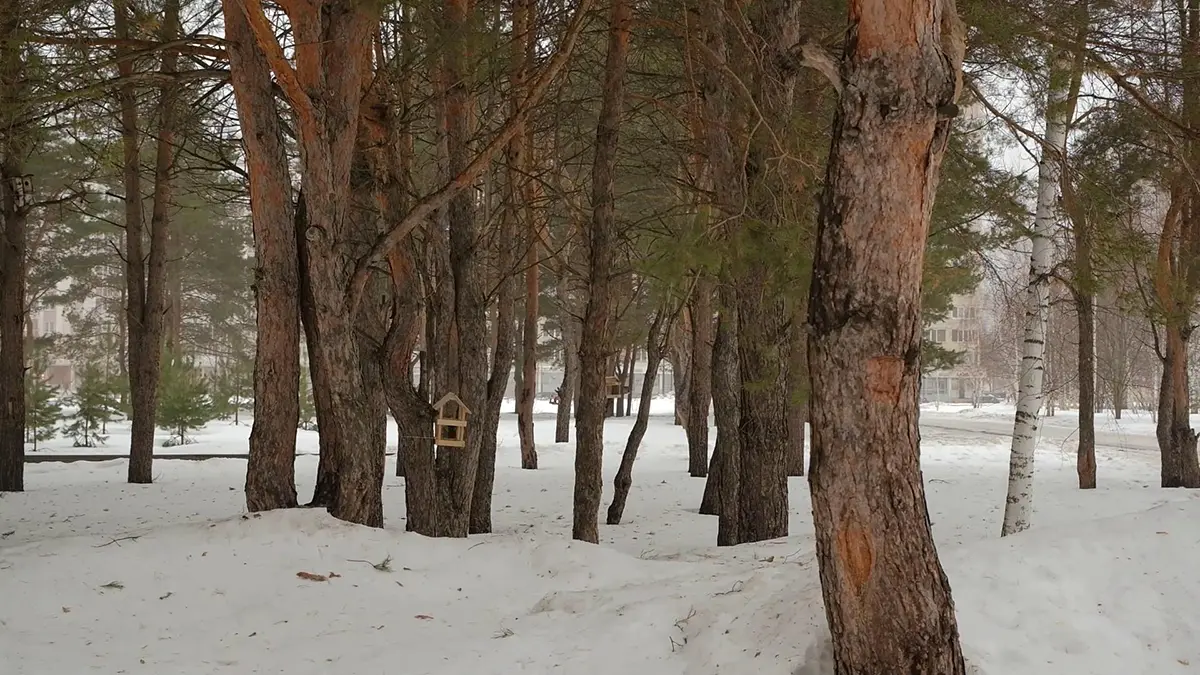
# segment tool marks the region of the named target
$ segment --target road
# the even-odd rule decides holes
[[[951,413],[941,413],[921,411],[921,429],[933,429],[977,435],[1012,437],[1012,421],[994,419],[964,418]],[[1101,431],[1097,430],[1096,435],[1096,445],[1130,451],[1158,452],[1157,439],[1151,434],[1139,434]],[[1077,442],[1078,429],[1051,425],[1045,425],[1040,428],[1042,442],[1073,448]]]

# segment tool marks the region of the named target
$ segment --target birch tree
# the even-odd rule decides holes
[[[1018,399],[1014,422],[1007,495],[1002,531],[1002,537],[1028,529],[1032,508],[1034,458],[1044,393],[1043,389],[1045,348],[1049,309],[1050,276],[1053,253],[1053,235],[1057,214],[1056,207],[1070,113],[1070,58],[1057,49],[1050,60],[1045,119],[1045,135],[1038,167],[1038,184],[1036,208],[1032,232],[1029,277],[1025,300],[1024,336],[1019,369]]]

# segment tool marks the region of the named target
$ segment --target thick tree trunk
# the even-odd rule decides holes
[[[1007,495],[1002,536],[1016,533],[1028,528],[1032,510],[1033,470],[1040,414],[1044,396],[1045,350],[1049,309],[1050,270],[1053,252],[1053,236],[1067,129],[1070,113],[1070,62],[1061,54],[1055,53],[1051,60],[1046,112],[1046,137],[1039,164],[1037,201],[1034,225],[1031,235],[1032,249],[1026,304],[1024,336],[1020,370],[1019,394],[1014,424]]]
[[[0,491],[23,491],[25,415],[25,361],[24,356],[26,263],[25,259],[27,206],[18,206],[9,181],[21,175],[21,165],[10,149],[0,160],[0,214],[3,218],[3,236],[0,240]],[[7,62],[8,54],[0,55]]]
[[[1188,401],[1187,343],[1180,328],[1169,325],[1164,328],[1165,344],[1156,429],[1156,434],[1162,456],[1161,473],[1161,486],[1165,488],[1200,488],[1200,466],[1197,455],[1197,435],[1191,428]]]
[[[178,51],[167,49],[162,52],[160,71],[168,79],[161,89],[159,125],[157,132],[155,174],[150,230],[148,259],[143,259],[139,142],[136,93],[131,84],[121,89],[122,131],[125,155],[127,270],[129,337],[129,370],[132,411],[128,483],[151,483],[154,437],[163,344],[169,212],[171,204],[176,120],[178,116],[178,87],[173,80],[177,67]],[[179,0],[171,0],[165,4],[162,28],[163,42],[170,43],[179,32]],[[129,34],[127,8],[122,0],[114,2],[118,39]],[[131,200],[140,202],[136,207],[130,205]],[[124,67],[132,73],[132,65]]]
[[[489,369],[488,362],[487,300],[481,263],[483,249],[479,244],[480,232],[471,191],[461,191],[448,203],[449,261],[453,284],[453,325],[448,373],[458,396],[474,414],[474,428],[468,426],[465,448],[439,448],[435,462],[438,498],[439,536],[466,537],[470,531],[471,507],[482,447],[481,416],[486,407]],[[463,173],[470,159],[470,145],[474,104],[468,82],[468,51],[472,37],[470,25],[472,18],[471,4],[466,0],[446,0],[443,10],[443,25],[446,41],[443,64],[444,108],[447,174],[452,177]],[[445,391],[434,392],[439,398]]]
[[[252,512],[297,506],[295,472],[296,432],[299,416],[299,277],[295,219],[287,156],[272,86],[271,69],[264,56],[255,48],[252,34],[239,0],[224,0],[226,36],[230,41],[231,78],[240,115],[242,134],[251,168],[249,173],[251,212],[255,243],[256,345],[254,375],[254,418],[250,439],[245,489],[247,508]]]
[[[695,286],[689,311],[693,343],[689,399],[690,416],[686,430],[689,452],[689,474],[693,477],[704,477],[708,474],[709,454],[709,409],[713,394],[712,349],[714,323],[712,307],[713,285],[711,278],[701,272]]]
[[[499,284],[496,320],[495,343],[490,374],[487,384],[487,401],[479,432],[482,442],[471,507],[470,534],[492,533],[491,510],[497,452],[499,418],[516,350],[515,340],[516,336],[514,279],[507,273],[512,266],[511,243],[515,237],[516,221],[508,221],[497,243],[500,274],[505,275]],[[522,454],[523,468],[536,468],[536,453],[533,467],[526,467]]]
[[[18,113],[24,73],[21,52],[19,4],[10,2],[0,13],[0,122],[11,136],[0,150],[0,266],[0,492],[23,490],[25,411],[26,251],[28,204],[18,204],[11,184],[22,175],[22,155],[28,150],[17,140],[27,132],[8,117]]]
[[[834,135],[818,219],[818,237],[809,307],[813,453],[809,474],[822,590],[832,637],[835,674],[918,673],[964,675],[965,669],[949,586],[934,548],[919,462],[918,410],[921,325],[920,290],[924,247],[950,121],[943,116],[956,99],[964,31],[949,0],[858,0],[851,4],[850,23],[841,71],[845,81],[834,122]]]
[[[637,416],[633,427],[630,432],[614,482],[614,495],[608,510],[606,522],[610,525],[620,524],[630,488],[632,484],[632,472],[637,453],[647,429],[655,380],[665,347],[664,338],[670,330],[671,321],[666,318],[667,309],[662,308],[656,314],[650,326],[647,341],[647,368],[642,384]]]
[[[587,303],[585,308],[580,340],[580,378],[573,511],[573,538],[592,543],[599,542],[597,517],[600,505],[602,482],[604,413],[606,401],[604,383],[613,327],[612,277],[617,243],[614,208],[616,164],[632,18],[632,7],[629,0],[610,0],[609,37],[592,172],[592,217],[589,230]]]

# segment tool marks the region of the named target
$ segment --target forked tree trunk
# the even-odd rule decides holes
[[[794,312],[785,351],[787,364],[785,379],[786,385],[786,428],[788,443],[785,463],[788,476],[805,476],[806,427],[808,416],[809,401],[808,390],[809,378],[807,368],[807,337],[803,328],[806,318],[807,307],[801,307]]]
[[[352,204],[351,173],[357,145],[360,101],[370,54],[370,39],[379,6],[344,0],[319,0],[311,6],[281,3],[288,13],[295,45],[295,67],[285,59],[259,0],[244,0],[243,5],[259,51],[267,58],[277,82],[295,112],[302,166],[301,179],[306,217],[299,243],[302,260],[302,315],[307,321],[306,331],[322,447],[315,504],[328,499],[330,513],[341,520],[382,527],[382,446],[378,444],[378,395],[364,380],[367,362],[360,357],[354,308],[347,301],[353,268],[352,238],[356,235],[349,212]]]
[[[517,221],[510,219],[502,224],[501,236],[497,238],[497,267],[504,276],[498,284],[495,341],[490,374],[487,384],[487,399],[483,415],[479,417],[481,447],[471,506],[470,534],[492,533],[491,511],[497,453],[498,429],[501,410],[516,351],[515,292],[515,279],[508,274],[513,265],[512,243],[516,238]]]
[[[1020,367],[1019,394],[1015,416],[1010,463],[1008,490],[1001,536],[1017,533],[1028,528],[1032,510],[1033,470],[1039,423],[1044,394],[1043,378],[1046,368],[1046,343],[1049,306],[1050,275],[1053,250],[1052,236],[1056,222],[1056,211],[1069,115],[1070,61],[1058,52],[1051,57],[1046,113],[1046,136],[1039,163],[1037,204],[1033,229],[1031,233],[1032,249],[1026,300],[1024,336]]]
[[[691,413],[686,430],[689,452],[689,475],[693,477],[704,477],[708,474],[709,454],[709,409],[713,394],[712,371],[713,314],[712,307],[713,286],[711,278],[700,272],[693,294],[689,313],[693,343],[689,398],[689,406]]]
[[[299,268],[291,184],[281,126],[272,88],[271,69],[264,56],[254,47],[253,36],[238,0],[224,0],[225,30],[230,43],[231,76],[248,160],[251,213],[256,251],[255,289],[257,317],[254,387],[255,413],[249,443],[249,454],[245,487],[247,509],[252,512],[297,506],[295,471],[296,433],[299,417]]]
[[[932,537],[919,462],[918,399],[919,395],[921,320],[920,290],[924,249],[939,170],[951,123],[942,113],[953,112],[965,32],[948,0],[859,0],[851,4],[850,27],[840,72],[845,79],[833,126],[834,135],[818,219],[818,237],[809,307],[813,442],[810,481],[819,568],[837,675],[896,673],[964,675],[965,668],[949,585],[939,562]]]
[[[612,277],[616,251],[615,196],[615,179],[619,130],[621,121],[632,18],[632,8],[629,0],[610,0],[609,36],[592,172],[592,217],[589,230],[587,258],[587,299],[582,326],[580,348],[580,382],[573,504],[573,539],[594,543],[600,542],[597,521],[602,489],[603,436],[606,399],[604,383],[614,321]]]
[[[0,124],[13,135],[0,150],[0,216],[2,224],[0,231],[0,491],[23,491],[25,415],[25,361],[24,350],[26,323],[25,301],[26,289],[26,247],[28,206],[17,204],[10,182],[23,175],[21,155],[28,150],[17,139],[27,132],[8,117],[20,111],[18,104],[24,79],[21,51],[22,41],[17,37],[21,24],[18,3],[8,3],[0,12]]]
[[[120,94],[126,194],[126,265],[128,296],[129,373],[132,410],[128,483],[151,483],[153,479],[152,465],[163,343],[169,213],[171,204],[176,120],[178,116],[178,86],[174,79],[177,67],[178,51],[166,48],[162,53],[160,71],[167,80],[161,88],[159,125],[157,131],[155,170],[148,257],[143,254],[143,216],[140,201],[140,151],[136,91],[132,85],[123,86]],[[164,5],[162,36],[164,44],[174,40],[179,30],[179,0],[171,0]],[[117,0],[114,4],[117,38],[129,38],[128,9],[123,0]],[[133,66],[122,61],[118,66],[132,75]]]
[[[614,495],[608,510],[606,522],[610,525],[620,524],[630,488],[632,484],[632,472],[637,453],[647,430],[655,380],[665,347],[664,338],[669,332],[672,321],[666,318],[667,308],[660,308],[650,326],[647,341],[647,368],[642,384],[636,420],[630,432],[617,473],[614,479]]]

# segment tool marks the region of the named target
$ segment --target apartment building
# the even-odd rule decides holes
[[[945,349],[964,353],[959,363],[952,368],[926,373],[922,380],[921,395],[922,401],[955,402],[973,402],[977,396],[992,393],[992,383],[981,363],[981,341],[984,325],[984,311],[981,293],[953,297],[953,308],[947,317],[926,327],[924,334],[925,340],[938,345]]]

